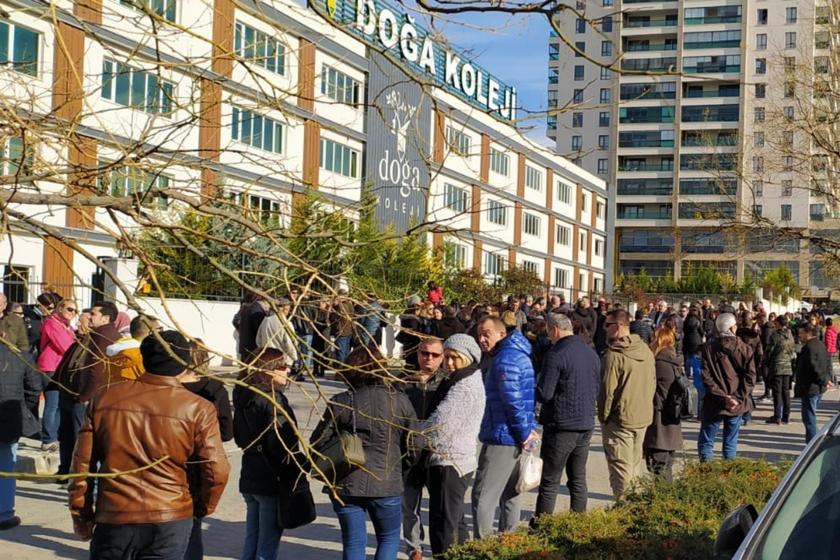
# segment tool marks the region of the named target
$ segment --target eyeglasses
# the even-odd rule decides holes
[[[620,324],[617,322],[605,322],[604,325],[605,327],[609,327],[614,326]]]
[[[76,313],[77,311],[77,309],[73,307],[66,307],[62,309],[64,310],[62,311],[67,311],[72,313]]]
[[[438,358],[442,356],[442,353],[437,353],[426,351],[420,351],[419,354],[424,357],[427,358]]]

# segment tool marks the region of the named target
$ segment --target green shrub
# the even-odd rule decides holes
[[[734,461],[686,464],[681,474],[671,483],[660,479],[644,478],[631,489],[620,502],[608,509],[596,509],[583,514],[565,513],[540,517],[533,531],[522,530],[479,541],[473,541],[451,550],[447,556],[448,560],[624,560],[704,560],[712,557],[714,539],[723,518],[740,505],[750,503],[761,509],[791,464],[740,459]]]

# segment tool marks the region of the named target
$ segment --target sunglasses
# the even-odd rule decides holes
[[[438,358],[442,356],[444,354],[440,353],[436,353],[427,351],[419,351],[420,355],[427,358]]]
[[[62,311],[67,311],[72,313],[76,313],[77,311],[77,309],[73,307],[66,307],[62,309],[64,310]]]

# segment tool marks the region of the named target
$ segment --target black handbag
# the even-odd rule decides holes
[[[333,422],[327,435],[322,437],[312,445],[312,475],[326,484],[334,485],[358,468],[365,465],[366,459],[362,439],[356,434],[356,418],[352,392],[350,392],[350,405],[352,421],[352,432],[338,429]]]
[[[282,493],[278,495],[277,508],[277,527],[282,530],[286,530],[293,529],[304,526],[314,521],[317,517],[317,513],[314,499],[307,481],[303,481],[294,488],[290,493]]]

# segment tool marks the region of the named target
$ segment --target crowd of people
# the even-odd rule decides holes
[[[322,480],[341,527],[344,559],[365,559],[368,517],[374,525],[378,560],[396,559],[402,543],[410,560],[422,559],[425,530],[420,515],[423,492],[428,492],[429,540],[433,557],[441,557],[454,544],[514,529],[522,520],[523,459],[538,452],[542,460],[535,517],[554,512],[564,472],[573,512],[587,510],[587,463],[593,434],[599,425],[613,494],[617,500],[644,471],[671,479],[676,452],[683,449],[682,421],[687,418],[692,383],[699,397],[698,459],[712,460],[715,439],[723,424],[723,459],[735,458],[740,427],[751,420],[756,400],[772,399],[774,412],[766,423],[789,423],[791,386],[801,402],[807,442],[817,431],[816,411],[823,393],[833,386],[838,334],[831,319],[818,314],[780,315],[707,300],[671,306],[663,298],[631,313],[623,305],[582,297],[571,306],[562,295],[510,297],[502,303],[447,302],[442,289],[432,282],[424,295],[412,295],[400,316],[396,339],[402,346],[402,362],[387,359],[380,350],[389,315],[373,293],[356,302],[342,289],[332,299],[313,300],[297,289],[273,303],[257,294],[245,300],[233,320],[241,365],[231,394],[209,369],[210,356],[203,342],[163,328],[153,316],[130,316],[105,300],[85,309],[52,293],[40,295],[30,318],[23,309],[0,300],[0,363],[0,471],[13,471],[18,438],[39,435],[43,451],[59,451],[58,483],[67,484],[75,533],[91,542],[91,557],[106,559],[151,555],[174,559],[203,557],[201,519],[215,511],[231,470],[222,445],[231,438],[243,451],[239,485],[246,511],[243,559],[275,559],[283,532],[307,522],[312,500],[308,476]],[[284,390],[292,382],[325,376],[329,370],[348,388],[332,398],[310,438],[305,441]],[[0,530],[21,524],[14,511],[15,481],[0,478]],[[752,392],[763,379],[766,394],[757,399]]]

